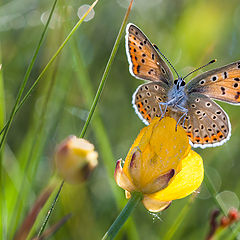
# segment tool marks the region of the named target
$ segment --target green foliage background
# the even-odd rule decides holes
[[[35,90],[16,116],[7,138],[3,156],[5,202],[2,200],[1,213],[7,228],[9,238],[22,221],[40,193],[50,182],[54,174],[53,154],[56,145],[69,135],[79,135],[82,128],[110,54],[128,4],[128,0],[98,0],[93,20],[83,23],[57,59],[41,80]],[[65,184],[59,200],[49,222],[50,226],[70,212],[74,215],[51,239],[100,239],[126,203],[123,190],[118,188],[113,178],[115,162],[120,158],[125,158],[127,152],[138,133],[144,125],[136,115],[131,105],[132,94],[142,81],[132,77],[128,70],[124,38],[122,38],[118,51],[90,126],[85,137],[94,144],[99,154],[99,165],[87,182],[78,186],[72,186]],[[140,27],[168,58],[182,76],[183,75],[217,57],[217,63],[208,67],[208,70],[240,59],[240,5],[238,0],[173,0],[135,0],[129,21]],[[176,220],[184,206],[188,206],[187,212],[173,238],[178,239],[204,239],[208,233],[210,212],[218,207],[214,196],[223,197],[224,207],[233,206],[238,207],[240,191],[239,179],[240,165],[239,161],[240,151],[240,125],[239,120],[240,108],[236,106],[220,103],[229,115],[232,125],[232,137],[227,143],[214,149],[196,150],[203,158],[207,174],[217,194],[210,194],[203,183],[201,191],[192,204],[188,205],[191,197],[173,202],[170,208],[157,215],[160,219],[150,214],[140,205],[119,235],[117,239],[170,239],[169,231],[176,226]],[[0,2],[0,61],[2,65],[0,80],[0,126],[8,118],[15,101],[16,95],[44,26],[41,20],[45,12],[50,10],[52,1],[14,0]],[[63,1],[59,0],[51,23],[30,77],[29,88],[55,51],[78,20],[77,11],[80,6],[93,2],[76,0]],[[34,236],[43,220],[44,213],[36,225]],[[26,181],[21,185],[24,175]]]

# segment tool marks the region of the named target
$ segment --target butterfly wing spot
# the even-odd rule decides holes
[[[211,80],[214,82],[217,81],[218,77],[217,76],[213,76]]]
[[[199,82],[200,85],[204,85],[206,81],[206,79],[205,81],[204,79]]]
[[[196,97],[195,102],[199,103],[197,102],[200,102],[200,98],[197,98]]]
[[[234,88],[238,88],[239,84],[238,83],[234,83],[233,86]]]
[[[226,94],[225,89],[224,87],[221,87],[222,95],[225,95]]]
[[[191,105],[192,108],[196,108],[196,105],[194,104]]]
[[[216,112],[217,115],[221,115],[222,112],[220,111],[216,111]]]
[[[210,107],[213,105],[209,102],[206,102],[205,106],[209,108]]]
[[[235,81],[239,82],[240,80],[239,78],[234,78]]]
[[[236,96],[235,94],[235,98],[239,103],[240,101],[240,92],[237,92]]]
[[[152,60],[156,59],[155,58],[155,54],[154,56],[153,52],[151,58],[152,56]]]
[[[202,114],[201,113],[201,112],[202,111],[198,110],[194,112],[198,115]]]
[[[199,129],[197,128],[193,131],[196,133],[200,132],[199,131]]]
[[[228,78],[228,75],[226,71],[223,73],[223,78],[226,79]]]
[[[240,68],[240,62],[237,63],[237,68]]]
[[[215,120],[217,119],[217,116],[216,115],[212,115],[212,119]]]

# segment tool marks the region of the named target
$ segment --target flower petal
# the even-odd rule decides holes
[[[115,172],[114,173],[114,177],[116,182],[118,186],[124,189],[129,191],[130,192],[135,190],[136,188],[125,173],[124,172],[121,165],[122,159],[119,159],[116,164]]]
[[[146,209],[147,209],[152,212],[159,212],[167,208],[171,203],[171,201],[163,201],[156,199],[152,198],[148,195],[144,195],[144,197],[142,201]]]
[[[143,186],[141,190],[144,194],[148,194],[155,193],[165,188],[168,184],[170,180],[174,175],[175,172],[174,169],[171,169],[171,170],[155,179],[153,180],[155,181],[148,183],[144,188]]]
[[[192,150],[191,150],[188,155],[188,156],[183,159],[182,162],[182,169],[175,176],[175,177],[170,180],[168,187],[154,194],[151,194],[150,197],[156,199],[163,201],[171,201],[171,200],[183,198],[189,195],[198,188],[201,184],[203,180],[204,175],[203,162],[201,157],[197,153]]]

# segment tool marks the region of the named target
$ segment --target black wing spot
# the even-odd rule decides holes
[[[238,63],[237,64],[237,68],[240,68],[240,62]]]
[[[146,54],[144,53],[143,52],[142,57],[146,57]]]
[[[164,68],[162,67],[161,66],[161,70],[164,75],[166,72]]]
[[[221,114],[221,111],[216,111],[216,114],[219,115]]]
[[[136,30],[135,34],[138,35],[138,32]]]
[[[235,95],[235,98],[236,100],[239,99],[240,95],[240,92],[236,92],[238,93]]]
[[[201,124],[200,127],[201,131],[202,130],[204,129],[204,125]]]
[[[135,60],[137,60],[138,59],[135,55]]]
[[[157,91],[158,89],[158,85],[154,85],[154,87]]]
[[[148,92],[145,94],[150,97],[152,95],[150,94],[152,93]]]
[[[205,83],[205,80],[202,80],[199,82],[201,86],[202,85]]]
[[[224,72],[224,79],[226,79],[228,77],[227,72]]]
[[[194,104],[190,105],[193,107],[191,108],[196,108],[196,105]]]
[[[234,78],[235,81],[240,81],[240,79],[238,78]]]
[[[143,43],[141,41],[140,44],[141,45],[143,46]]]
[[[137,68],[137,72],[140,73],[140,65],[138,65]]]
[[[145,86],[145,90],[149,90],[148,86]]]
[[[134,52],[136,52],[136,49],[134,47]]]
[[[196,113],[198,115],[202,112],[199,110],[197,110]]]
[[[142,47],[140,46],[139,45],[139,49],[142,50]]]
[[[215,128],[216,126],[216,124],[212,124],[212,127]]]
[[[145,63],[145,60],[143,59],[141,59],[142,63]]]
[[[225,95],[225,88],[223,87],[221,87],[222,95]]]
[[[153,111],[154,112],[156,112],[156,108],[154,106]]]
[[[154,60],[155,59],[155,55],[153,53],[152,55],[152,59]]]
[[[211,107],[211,103],[209,102],[207,102],[206,105],[207,107]]]
[[[212,81],[216,81],[217,80],[217,76],[213,76],[212,79]]]
[[[233,87],[234,85],[234,88],[237,88],[238,87],[238,83],[234,83]]]
[[[144,44],[148,43],[146,42],[148,41],[144,40]]]

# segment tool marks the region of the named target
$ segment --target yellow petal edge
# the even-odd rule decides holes
[[[203,162],[202,159],[199,154],[198,154],[192,150],[191,150],[188,155],[188,156],[183,159],[182,162],[182,168],[179,173],[175,176],[166,188],[156,193],[148,195],[148,197],[156,199],[163,201],[171,201],[177,199],[183,198],[189,195],[197,189],[201,184],[203,180],[204,174]]]

